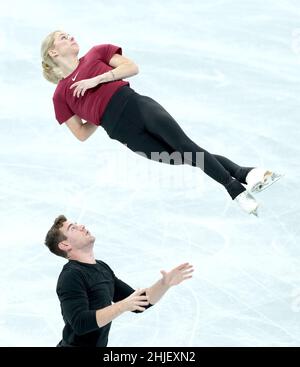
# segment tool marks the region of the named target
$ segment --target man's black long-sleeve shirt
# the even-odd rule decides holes
[[[111,326],[111,322],[99,329],[96,319],[96,310],[104,308],[127,297],[134,292],[134,289],[116,277],[114,273],[110,267],[100,260],[96,260],[96,264],[90,264],[72,260],[70,260],[63,268],[58,279],[56,291],[60,301],[62,314],[65,324],[63,331],[63,339],[60,343],[61,346],[89,346],[102,347],[107,346],[109,330]],[[150,303],[146,308],[152,306]]]

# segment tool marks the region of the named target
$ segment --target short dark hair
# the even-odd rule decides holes
[[[59,248],[58,244],[62,241],[66,240],[67,238],[62,232],[60,229],[63,225],[63,223],[68,220],[67,219],[64,215],[59,215],[54,221],[54,223],[48,232],[45,239],[45,244],[49,249],[50,251],[58,256],[62,257],[67,258],[67,253]]]

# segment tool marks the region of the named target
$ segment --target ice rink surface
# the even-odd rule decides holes
[[[300,2],[295,0],[261,0],[123,1],[1,1],[0,30],[0,78],[1,88],[0,111],[0,189],[1,257],[0,346],[54,346],[61,338],[63,323],[55,290],[57,278],[65,261],[51,254],[42,242],[56,215],[64,214],[70,219],[84,224],[96,236],[95,251],[97,257],[110,265],[117,276],[135,288],[151,286],[160,276],[160,269],[168,270],[187,260],[195,266],[194,278],[171,289],[159,303],[143,314],[126,313],[113,322],[108,346],[300,346],[300,317],[299,168]],[[77,141],[64,126],[58,126],[51,101],[55,86],[43,79],[41,71],[40,45],[45,36],[58,28],[74,35],[80,46],[80,58],[95,44],[110,43],[123,47],[123,54],[139,66],[140,74],[128,79],[132,88],[139,93],[152,97],[165,107],[194,141],[212,153],[224,155],[242,165],[265,167],[286,174],[283,179],[256,197],[261,203],[259,219],[242,213],[223,188],[198,169],[187,166],[170,166],[149,161],[137,155],[118,142],[110,139],[101,127],[84,143]]]

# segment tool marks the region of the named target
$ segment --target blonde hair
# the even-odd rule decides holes
[[[53,32],[49,33],[42,43],[41,48],[42,65],[44,78],[50,82],[57,84],[63,78],[63,74],[59,67],[54,61],[52,57],[48,54],[48,51],[53,47],[56,33],[59,32],[63,32],[59,30],[57,30]]]

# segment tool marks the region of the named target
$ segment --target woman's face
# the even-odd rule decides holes
[[[74,52],[74,50],[79,51],[79,46],[74,37],[69,34],[62,32],[57,32],[55,36],[54,45],[54,49],[61,55],[65,55],[70,53],[70,51]]]

